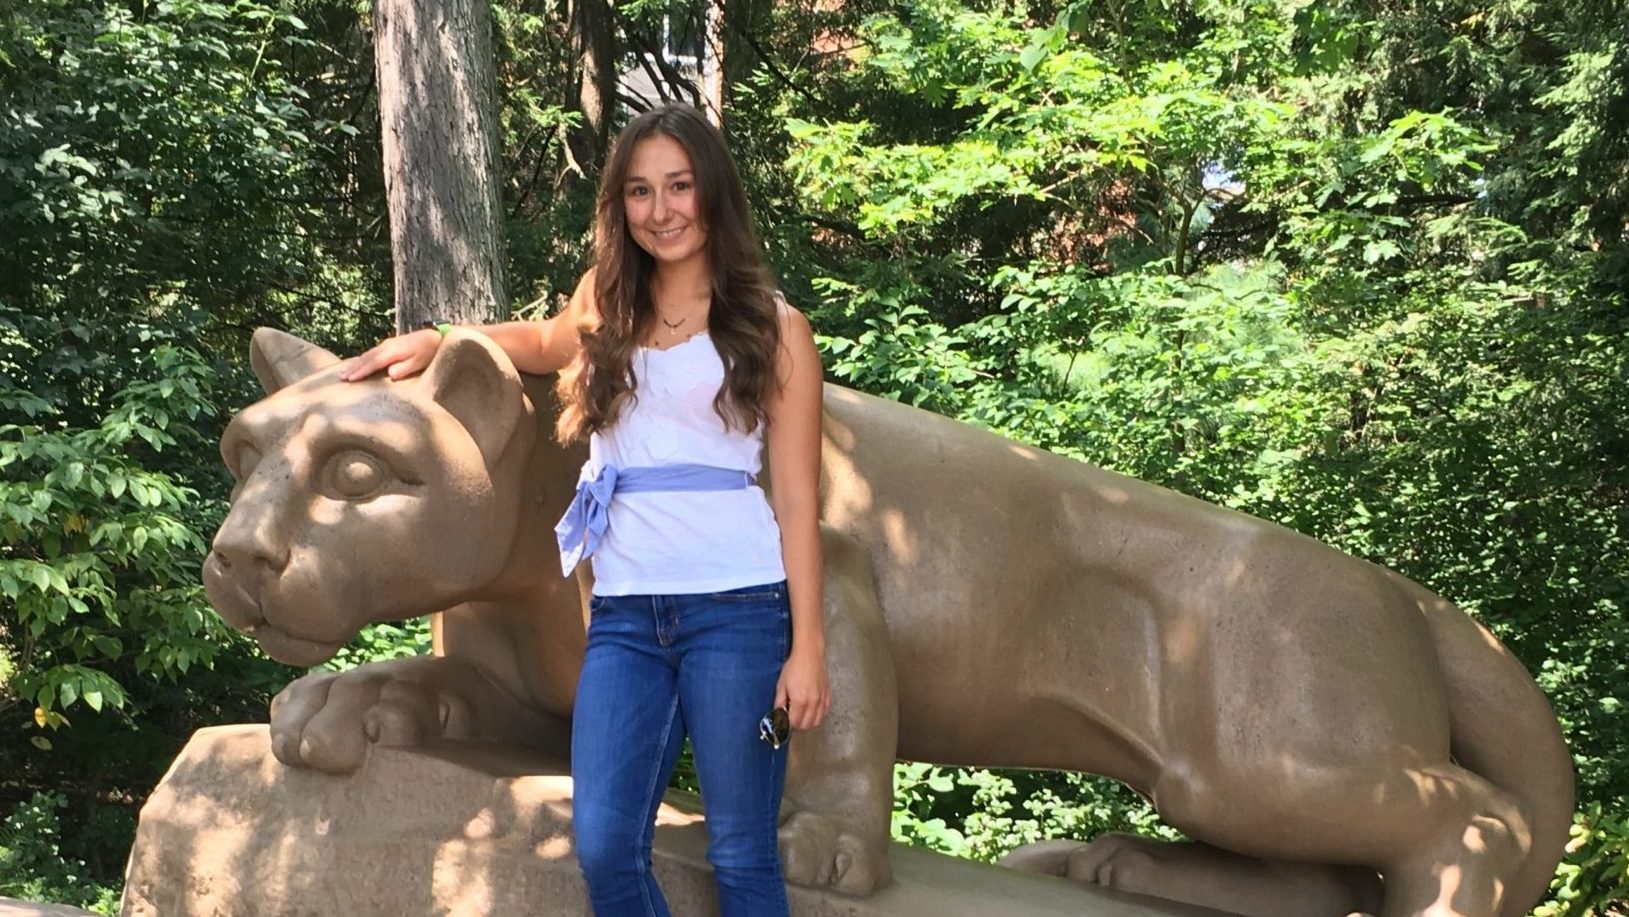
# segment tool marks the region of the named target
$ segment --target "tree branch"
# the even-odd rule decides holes
[[[819,99],[806,89],[794,83],[786,73],[777,67],[768,53],[753,35],[742,29],[731,27],[730,32],[733,36],[743,38],[772,76],[785,87],[801,95],[815,105],[824,108]]]
[[[1372,212],[1379,214],[1396,215],[1404,211],[1439,205],[1460,205],[1474,202],[1477,198],[1473,195],[1441,193],[1400,198],[1386,207],[1372,208]],[[1199,237],[1223,239],[1242,237],[1262,230],[1276,228],[1282,218],[1275,213],[1262,220],[1240,227],[1228,229],[1208,229]],[[1337,206],[1322,208],[1320,214],[1342,209]]]
[[[688,87],[691,104],[695,104],[697,87],[681,73],[668,63],[658,47],[612,4],[611,9],[620,26],[623,36],[645,53],[634,54],[651,79],[653,84],[665,102],[670,100],[669,93],[664,91],[663,82],[666,81],[666,88],[676,94]],[[662,72],[660,76],[651,70],[652,64]]]

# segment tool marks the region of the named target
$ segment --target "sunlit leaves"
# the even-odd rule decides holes
[[[208,665],[219,651],[224,628],[205,605],[196,574],[205,547],[197,529],[199,495],[167,472],[150,469],[140,456],[158,456],[191,429],[172,426],[172,419],[189,422],[212,413],[210,371],[196,353],[165,345],[145,355],[153,376],[124,388],[99,424],[81,429],[35,424],[0,424],[0,602],[10,613],[10,639],[20,665],[7,679],[6,691],[36,703],[38,723],[59,728],[68,722],[58,714],[81,705],[95,713],[124,706],[128,691],[107,667],[163,678],[177,678],[194,665]]]

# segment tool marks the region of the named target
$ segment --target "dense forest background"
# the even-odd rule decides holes
[[[831,379],[1264,517],[1400,571],[1457,601],[1499,633],[1550,694],[1576,757],[1581,805],[1572,846],[1542,913],[1624,912],[1629,886],[1629,724],[1629,536],[1629,9],[1612,0],[976,0],[731,2],[721,34],[723,118],[784,289],[813,319]],[[199,566],[230,489],[214,443],[231,412],[258,397],[246,364],[248,333],[269,324],[352,354],[389,332],[395,319],[368,3],[355,0],[8,0],[0,11],[0,874],[0,894],[112,909],[139,805],[194,727],[264,719],[269,696],[298,673],[270,661],[213,615],[199,587]],[[698,33],[709,9],[698,3],[495,0],[493,11],[509,287],[518,316],[550,312],[586,264],[592,188],[608,130],[643,102],[602,77],[637,70],[657,93],[698,99],[672,36]],[[1167,829],[1126,790],[1083,776],[900,765],[895,829],[901,839],[984,860],[1036,838]],[[424,650],[425,629],[371,627],[335,665]]]

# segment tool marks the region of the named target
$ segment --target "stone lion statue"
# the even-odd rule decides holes
[[[1012,865],[1241,914],[1522,915],[1544,891],[1564,848],[1574,798],[1570,757],[1546,698],[1509,651],[1457,607],[1409,580],[1284,528],[899,404],[827,387],[821,492],[826,559],[826,619],[835,703],[825,726],[794,738],[780,838],[789,881],[863,896],[887,882],[893,761],[900,758],[957,765],[1064,769],[1108,775],[1133,787],[1192,842],[1168,844],[1124,836],[1042,843],[1015,853]],[[551,528],[569,502],[584,453],[553,442],[550,380],[522,377],[483,335],[454,329],[424,373],[402,381],[338,382],[339,358],[292,336],[264,329],[254,335],[251,362],[268,395],[232,419],[220,448],[238,483],[203,573],[217,611],[279,659],[307,667],[328,659],[364,625],[435,613],[435,654],[302,677],[277,696],[270,715],[274,754],[288,765],[344,774],[359,767],[371,747],[464,738],[566,749],[590,584],[561,576]]]

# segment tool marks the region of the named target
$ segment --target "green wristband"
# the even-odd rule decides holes
[[[421,329],[428,329],[432,328],[438,331],[441,337],[445,338],[452,328],[453,323],[443,320],[426,320],[420,325]]]

